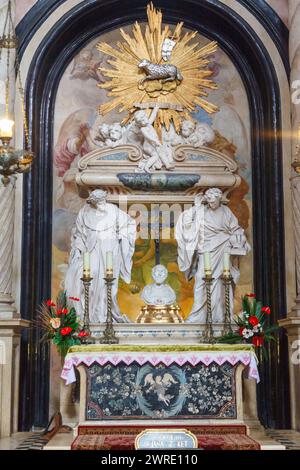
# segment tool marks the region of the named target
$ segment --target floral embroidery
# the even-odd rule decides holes
[[[201,364],[194,366],[187,364],[180,367],[175,364],[168,366],[162,364],[155,366],[147,364],[141,367],[136,362],[128,366],[121,364],[114,366],[110,364],[103,366],[95,364],[87,368],[89,401],[87,405],[86,414],[88,420],[129,418],[146,419],[164,419],[175,415],[179,418],[190,417],[201,419],[209,418],[213,419],[222,418],[232,419],[236,417],[235,389],[235,373],[236,367],[228,363],[221,365],[213,363],[208,366]]]

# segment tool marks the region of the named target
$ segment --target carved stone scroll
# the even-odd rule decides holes
[[[122,145],[114,148],[97,149],[80,159],[76,176],[76,182],[81,194],[95,188],[110,188],[110,194],[125,194],[133,200],[143,198],[149,200],[155,195],[155,202],[165,201],[168,196],[174,200],[180,196],[189,194],[191,190],[198,192],[208,188],[217,186],[221,188],[227,193],[240,184],[241,178],[237,173],[238,167],[236,162],[228,156],[208,147],[195,148],[189,145],[180,145],[174,148],[174,158],[176,162],[176,168],[172,171],[161,170],[149,173],[137,173],[137,162],[143,157],[141,149],[134,145]]]

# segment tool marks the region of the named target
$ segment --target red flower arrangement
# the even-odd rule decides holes
[[[83,330],[79,332],[78,337],[82,338],[85,337],[90,336],[90,333],[84,330]]]
[[[81,339],[89,335],[88,332],[81,330],[81,326],[74,307],[69,307],[66,294],[65,292],[60,294],[57,300],[57,304],[50,299],[45,301],[39,308],[37,319],[35,322],[36,326],[37,326],[45,331],[42,341],[52,341],[52,343],[56,345],[62,357],[66,356],[68,349],[72,346],[81,344]],[[79,301],[80,299],[73,297],[69,297],[70,300],[75,301]]]
[[[266,314],[271,314],[271,310],[270,307],[266,306],[267,307],[262,307],[261,311],[265,313]]]
[[[252,343],[255,347],[259,347],[263,345],[264,343],[264,337],[262,336],[254,336],[252,339]]]
[[[65,327],[61,329],[60,328],[60,333],[62,336],[66,336],[67,335],[73,331],[73,328],[71,327]]]
[[[271,310],[269,306],[262,306],[262,303],[256,299],[256,295],[252,293],[250,294],[246,294],[242,299],[243,311],[241,315],[239,315],[235,321],[239,328],[236,332],[225,335],[218,339],[218,342],[233,344],[242,342],[251,344],[257,347],[263,347],[265,343],[275,339],[271,333],[278,330],[278,326],[268,326],[268,317],[271,313]]]
[[[56,312],[57,315],[61,315],[62,314],[67,315],[69,313],[69,309],[68,308],[65,308],[61,309],[57,309]]]
[[[253,327],[259,325],[259,319],[255,316],[251,315],[248,320],[251,326],[252,325]]]

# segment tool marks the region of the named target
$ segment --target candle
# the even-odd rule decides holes
[[[0,138],[12,138],[13,134],[13,131],[14,121],[6,118],[0,121]]]
[[[107,251],[109,252],[106,252],[106,270],[108,273],[112,273],[113,271],[113,253],[111,251]]]
[[[83,255],[83,268],[84,272],[89,272],[90,270],[90,254],[89,252],[85,252]]]
[[[205,252],[204,255],[204,268],[206,272],[210,272],[211,270],[211,263],[210,252]]]
[[[224,253],[223,264],[224,272],[227,272],[227,274],[230,270],[230,254],[228,253]]]

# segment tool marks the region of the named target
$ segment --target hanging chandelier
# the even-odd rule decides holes
[[[15,32],[12,16],[11,0],[9,0],[5,19],[3,32],[0,38],[0,67],[6,67],[5,96],[5,112],[4,117],[0,116],[0,139],[2,143],[0,146],[0,175],[2,175],[1,181],[6,186],[9,182],[11,176],[29,171],[34,158],[29,139],[28,125],[26,115],[24,89],[23,88],[20,73],[20,67],[17,50],[18,42]],[[13,128],[15,123],[12,114],[10,114],[10,72],[13,58],[12,57],[15,51],[15,56],[14,67],[17,85],[20,94],[24,133],[24,144],[23,149],[16,149],[10,144],[13,137]]]

